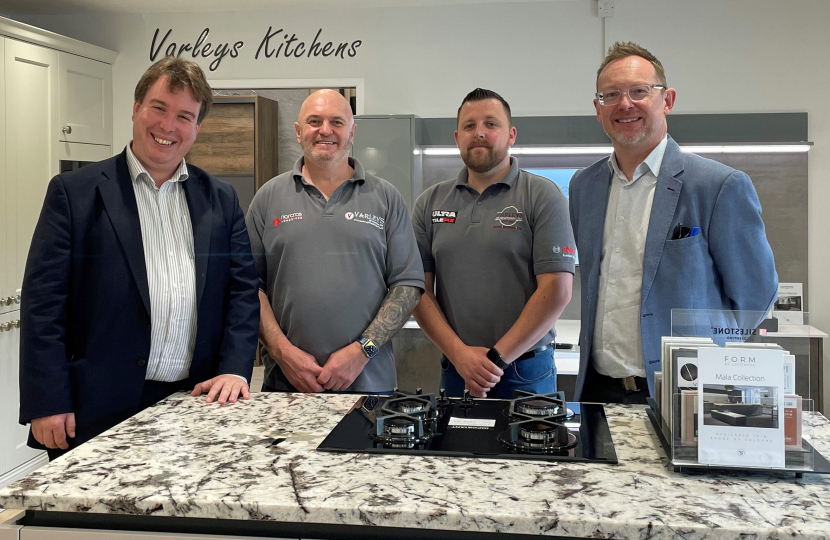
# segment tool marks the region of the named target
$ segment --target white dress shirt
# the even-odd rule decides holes
[[[158,188],[149,174],[127,145],[127,162],[137,203],[148,283],[151,309],[151,344],[146,375],[147,380],[172,382],[187,379],[194,349],[197,321],[193,230],[183,186],[189,175],[184,158],[174,175]]]
[[[594,368],[601,374],[615,378],[622,378],[632,376],[645,377],[645,368],[643,355],[640,318],[644,252],[656,183],[667,144],[667,136],[663,139],[636,169],[631,179],[627,178],[619,168],[614,153],[608,161],[612,176],[604,228],[599,281],[599,289],[592,354]]]

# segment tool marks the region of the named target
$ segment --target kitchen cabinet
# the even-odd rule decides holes
[[[112,87],[111,64],[115,59],[116,53],[0,17],[0,393],[3,397],[3,405],[0,409],[0,486],[29,472],[46,461],[46,453],[33,451],[26,446],[27,428],[18,424],[19,396],[18,375],[20,336],[19,323],[22,280],[32,235],[40,213],[49,180],[61,170],[60,161],[97,161],[111,156],[112,120]]]
[[[110,145],[112,137],[112,77],[111,66],[102,62],[67,53],[60,52],[59,59],[60,112],[58,133],[60,141],[102,145]]]

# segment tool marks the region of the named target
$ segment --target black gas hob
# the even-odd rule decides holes
[[[464,398],[446,398],[442,391],[439,395],[396,391],[390,396],[362,396],[318,447],[319,451],[442,456],[531,460],[618,463],[602,404],[565,402],[564,393],[538,394],[516,391],[513,400],[475,399],[465,392]]]

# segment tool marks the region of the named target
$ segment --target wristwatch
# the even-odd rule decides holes
[[[362,337],[357,340],[363,350],[364,354],[370,359],[377,355],[379,349],[373,340],[368,338]]]
[[[495,347],[489,349],[486,355],[488,359],[501,369],[503,370],[507,369],[508,364],[503,360],[501,355]]]

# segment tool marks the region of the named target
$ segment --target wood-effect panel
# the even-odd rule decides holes
[[[214,175],[253,175],[255,167],[254,132],[254,103],[226,103],[216,102],[213,106],[209,115],[202,123],[200,132],[195,143],[186,157],[187,162],[199,167]]]
[[[255,181],[257,190],[270,179],[279,174],[278,151],[278,103],[270,99],[257,95],[255,99],[256,110],[255,131],[256,148],[255,150],[256,162]]]

